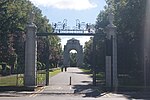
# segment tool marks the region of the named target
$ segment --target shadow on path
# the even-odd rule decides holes
[[[85,94],[84,98],[85,97],[98,97],[102,96],[101,93],[102,95],[102,91],[100,90],[101,89],[96,86],[94,86],[90,84],[88,85],[74,85],[72,88],[74,89],[74,93],[77,94]]]
[[[91,74],[93,73],[89,72],[70,72],[68,73],[80,74],[88,74],[86,75]]]

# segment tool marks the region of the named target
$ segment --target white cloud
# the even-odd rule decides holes
[[[38,6],[51,7],[59,9],[65,9],[80,10],[84,10],[97,7],[98,6],[94,3],[93,3],[89,0],[29,0],[32,2],[36,5]]]

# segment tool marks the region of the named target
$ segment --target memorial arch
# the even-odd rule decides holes
[[[80,46],[79,40],[73,38],[69,40],[68,40],[66,45],[64,47],[63,62],[64,67],[69,67],[70,65],[70,51],[72,50],[76,50],[77,52],[76,58],[77,66],[78,67],[82,67],[83,61],[83,49],[81,44]]]

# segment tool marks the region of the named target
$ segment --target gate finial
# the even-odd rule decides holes
[[[113,11],[113,5],[111,4],[108,5],[109,11],[108,18],[110,25],[113,25],[114,19],[114,15],[112,9]]]
[[[33,24],[34,20],[34,13],[32,11],[29,16],[30,20],[29,18],[29,23],[32,24]]]
[[[110,25],[113,25],[114,19],[113,8],[114,10],[113,3],[115,1],[113,1],[109,3],[108,6],[109,11],[108,18]]]
[[[109,13],[109,16],[108,17],[110,25],[113,25],[114,19],[114,14],[113,13]]]

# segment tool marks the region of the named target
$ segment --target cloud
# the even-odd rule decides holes
[[[31,2],[38,6],[51,7],[59,9],[64,9],[79,10],[84,10],[93,8],[97,7],[97,5],[89,0],[30,0]]]

